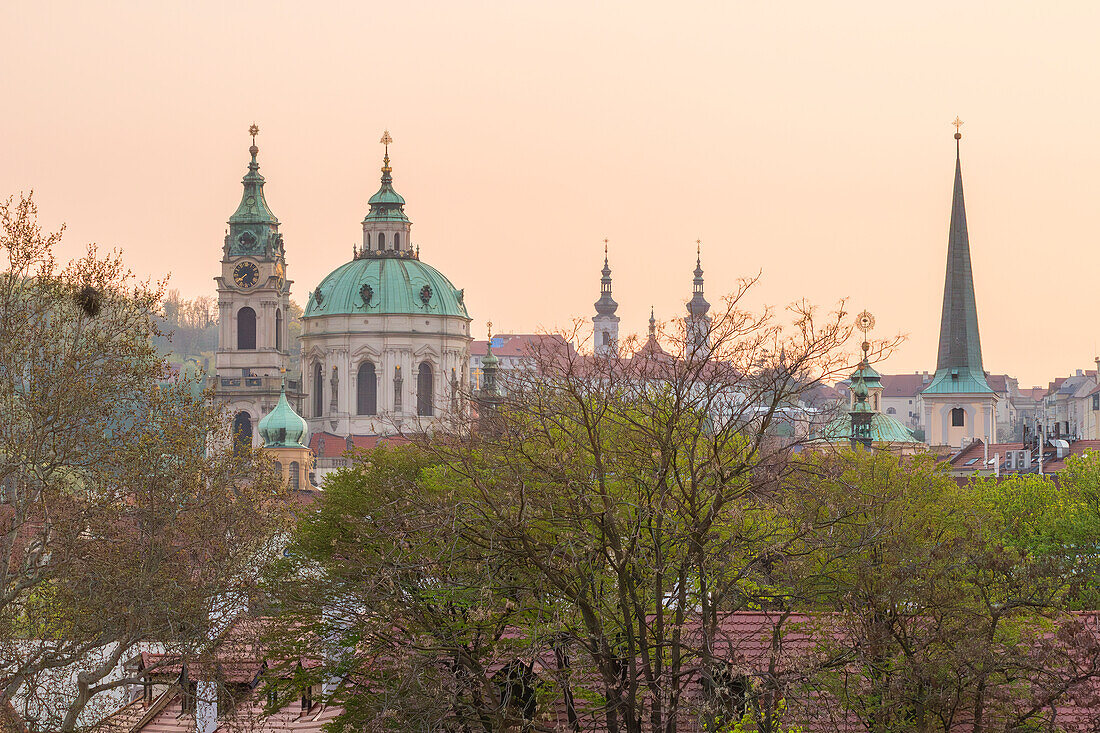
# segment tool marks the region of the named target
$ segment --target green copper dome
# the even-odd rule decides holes
[[[306,433],[307,427],[306,421],[294,411],[287,400],[284,387],[278,403],[274,409],[259,422],[258,429],[265,447],[304,447],[302,439]]]
[[[393,257],[361,257],[343,265],[328,275],[310,295],[303,318],[337,315],[359,314],[368,315],[401,314],[451,316],[469,318],[464,302],[464,292],[454,287],[450,281],[436,269],[405,253],[397,253]]]
[[[920,443],[911,430],[895,418],[889,415],[879,412],[874,412],[871,418],[871,438],[874,443]],[[831,443],[846,443],[850,440],[852,432],[852,419],[849,413],[844,413],[821,429],[815,439]]]

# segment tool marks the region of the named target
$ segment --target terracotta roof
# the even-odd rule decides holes
[[[542,348],[546,345],[551,345],[557,347],[567,346],[571,348],[571,344],[560,334],[498,334],[493,337],[494,342],[493,351],[497,357],[517,357],[530,356],[535,347]],[[474,340],[470,346],[470,356],[486,356],[488,340]]]
[[[892,375],[884,374],[880,377],[883,387],[883,397],[915,397],[932,379],[932,375],[918,374],[900,374]]]
[[[1057,458],[1057,449],[1047,446],[1043,454],[1043,473],[1055,473],[1064,468],[1066,458],[1073,455],[1079,455],[1089,450],[1100,452],[1100,440],[1080,440],[1070,443],[1067,455],[1062,458]],[[988,470],[981,460],[970,463],[971,459],[983,459],[985,454],[984,443],[980,440],[976,440],[951,458],[949,462],[954,470],[969,471]],[[993,456],[999,454],[1003,465],[1007,451],[1034,450],[1034,446],[1016,443],[993,443],[989,445],[989,454],[991,461]],[[1033,460],[1033,471],[1037,472],[1037,455]]]
[[[342,457],[349,447],[348,443],[349,439],[355,449],[364,450],[369,450],[381,445],[396,445],[408,443],[408,439],[402,436],[356,435],[346,436],[325,432],[311,434],[309,441],[309,447],[317,458],[337,458]]]

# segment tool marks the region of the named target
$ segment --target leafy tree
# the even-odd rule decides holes
[[[844,457],[815,457],[811,490],[823,498],[816,526],[829,526],[829,533],[809,538],[817,546],[783,569],[819,611],[820,636],[831,664],[807,677],[807,695],[816,693],[834,719],[856,718],[870,731],[950,731],[965,723],[973,731],[1051,727],[1054,706],[1072,701],[1094,704],[1094,684],[1100,673],[1100,644],[1084,619],[1068,612],[1070,597],[1096,580],[1093,574],[1052,549],[1052,538],[1076,523],[1059,517],[1061,491],[1051,483],[1028,477],[961,487],[926,456],[904,465],[892,456],[859,454]]]
[[[247,599],[260,561],[285,519],[285,492],[261,459],[245,465],[233,459],[227,421],[200,387],[199,376],[180,375],[172,382],[153,344],[162,285],[135,283],[116,252],[103,257],[91,246],[84,257],[61,268],[52,255],[62,233],[42,234],[31,197],[0,205],[0,249],[8,269],[0,276],[0,475],[0,700],[15,700],[41,727],[68,732],[95,715],[106,693],[135,681],[119,673],[119,663],[152,643],[166,653],[165,662],[205,645],[226,609]]]
[[[847,368],[841,349],[848,334],[841,312],[819,321],[805,305],[794,309],[793,325],[781,326],[770,311],[755,315],[740,308],[748,282],[716,317],[705,353],[682,332],[663,338],[672,354],[647,349],[632,356],[632,343],[607,359],[536,344],[530,371],[510,372],[503,401],[481,405],[498,413],[481,434],[470,432],[468,420],[417,440],[420,454],[373,453],[326,485],[318,513],[299,528],[286,575],[277,586],[285,624],[274,637],[299,643],[297,658],[316,645],[346,650],[314,674],[347,677],[332,695],[348,709],[342,721],[348,728],[424,727],[443,730],[500,730],[500,715],[512,715],[501,674],[544,698],[562,702],[552,721],[519,717],[515,725],[588,727],[596,720],[609,731],[669,731],[704,716],[712,727],[740,721],[744,713],[707,705],[697,693],[718,690],[730,651],[722,625],[737,610],[767,607],[783,610],[790,593],[773,575],[774,563],[812,529],[800,504],[780,500],[794,441],[773,438],[774,426],[805,420],[798,397]],[[751,691],[749,705],[760,730],[780,730],[781,678]]]

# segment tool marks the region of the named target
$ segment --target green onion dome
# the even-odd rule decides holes
[[[464,292],[456,288],[444,275],[409,252],[387,252],[385,256],[369,253],[341,266],[328,275],[310,295],[304,313],[304,318],[337,315],[376,315],[395,314],[452,316],[469,319],[464,300]]]
[[[296,413],[287,400],[284,386],[279,401],[275,408],[259,422],[258,429],[265,446],[270,448],[289,447],[305,447],[302,440],[306,433],[307,427],[306,421]]]

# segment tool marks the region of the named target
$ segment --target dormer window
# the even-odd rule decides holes
[[[301,700],[302,713],[307,712],[313,707],[313,693],[312,686],[305,688]]]

